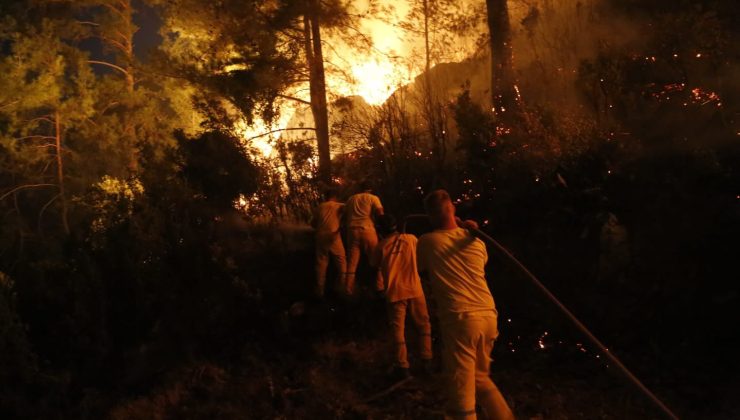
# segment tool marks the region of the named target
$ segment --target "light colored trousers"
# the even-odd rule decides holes
[[[335,265],[338,277],[337,288],[340,289],[339,285],[343,284],[346,268],[345,250],[339,232],[333,233],[320,233],[316,235],[316,262],[315,266],[316,272],[316,281],[315,294],[319,297],[323,297],[325,291],[326,275],[330,257]]]
[[[409,368],[405,338],[405,323],[407,312],[410,317],[414,325],[419,336],[419,346],[420,358],[423,360],[432,360],[431,327],[425,298],[423,294],[422,296],[388,303],[388,308],[396,353],[396,362],[399,367],[404,368]]]
[[[347,234],[347,269],[345,279],[345,290],[348,295],[353,295],[355,290],[355,282],[356,270],[360,260],[361,252],[368,258],[371,256],[378,242],[377,234],[374,228],[354,227],[349,227]],[[383,290],[382,281],[376,285],[376,290]]]
[[[496,312],[492,310],[457,314],[441,324],[443,344],[442,356],[449,391],[448,410],[448,418],[469,420],[476,419],[476,400],[482,409],[486,419],[514,419],[513,413],[489,375],[491,360],[490,356],[495,340],[498,335]]]

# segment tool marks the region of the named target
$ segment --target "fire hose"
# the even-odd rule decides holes
[[[508,250],[492,237],[478,229],[468,228],[474,235],[483,240],[520,270],[525,276],[529,280],[576,326],[576,328],[588,338],[594,346],[596,346],[605,357],[612,362],[627,379],[645,395],[669,418],[678,420],[678,416],[637,378],[579,319],[533,274],[515,257]],[[412,214],[405,217],[400,231],[405,233],[407,223],[409,219],[427,218],[425,214]]]

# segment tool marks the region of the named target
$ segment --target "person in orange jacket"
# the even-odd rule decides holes
[[[426,301],[417,268],[416,257],[417,238],[413,235],[398,232],[395,218],[390,215],[383,215],[378,218],[379,229],[384,238],[378,243],[371,259],[372,266],[378,267],[384,289],[393,336],[395,349],[396,379],[403,379],[410,376],[405,336],[405,323],[407,315],[410,317],[419,335],[419,353],[425,370],[429,371],[432,358],[431,327]]]

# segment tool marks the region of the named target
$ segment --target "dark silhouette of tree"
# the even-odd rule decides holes
[[[326,93],[326,79],[325,75],[323,50],[321,36],[321,2],[316,0],[307,0],[306,11],[303,17],[303,31],[306,61],[309,76],[310,104],[315,126],[319,163],[318,167],[320,179],[328,184],[331,180],[331,165],[327,102]]]
[[[513,56],[511,27],[507,0],[486,0],[488,30],[489,28],[491,56],[491,99],[494,113],[502,118],[517,112],[518,104],[513,67]]]
[[[196,191],[200,192],[205,200],[216,209],[225,210],[233,207],[234,203],[240,195],[249,197],[257,190],[260,179],[259,169],[253,164],[239,139],[224,132],[209,131],[201,134],[194,138],[189,138],[179,131],[176,135],[183,157],[182,172],[189,185]]]

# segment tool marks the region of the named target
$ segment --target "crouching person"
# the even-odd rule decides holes
[[[419,335],[420,357],[425,371],[429,371],[432,357],[431,326],[425,298],[422,288],[416,262],[416,248],[417,240],[415,236],[408,234],[402,234],[397,231],[395,219],[389,215],[381,215],[378,220],[381,234],[385,237],[378,243],[370,261],[378,268],[384,286],[395,349],[396,369],[394,373],[394,379],[404,379],[410,377],[405,336],[405,321],[408,313]]]
[[[491,359],[490,355],[497,335],[497,312],[485,278],[485,265],[488,257],[485,244],[457,225],[454,206],[447,192],[443,190],[436,190],[425,199],[425,208],[434,231],[421,236],[418,242],[418,262],[420,271],[428,275],[438,310],[443,348],[442,356],[449,393],[447,416],[456,419],[476,419],[476,402],[481,408],[486,419],[514,419],[513,415],[505,400],[489,375]]]

